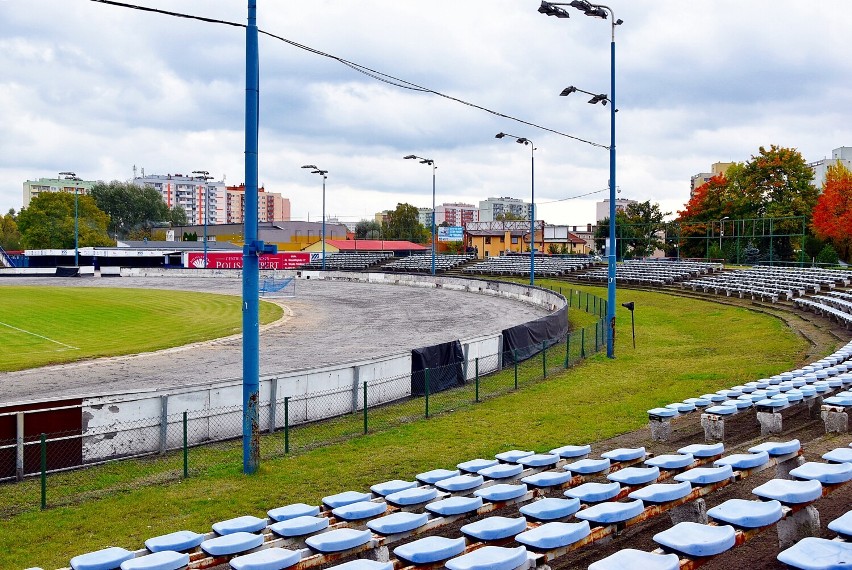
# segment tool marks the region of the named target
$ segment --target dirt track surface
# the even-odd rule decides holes
[[[278,299],[290,316],[261,332],[261,376],[394,354],[433,344],[492,333],[545,315],[546,311],[525,303],[472,293],[379,284],[317,281],[297,281],[295,298]],[[44,399],[94,396],[120,392],[163,389],[210,383],[242,377],[241,336],[236,336],[182,348],[146,354],[102,359],[0,374],[0,404]],[[171,289],[241,295],[241,280],[233,278],[0,278],[0,287],[15,285],[108,287]]]

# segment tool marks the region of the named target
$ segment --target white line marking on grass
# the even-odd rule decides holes
[[[0,325],[4,326],[17,331],[37,337],[59,345],[71,350],[79,350],[78,348],[44,336],[13,326],[3,322],[0,322]]]

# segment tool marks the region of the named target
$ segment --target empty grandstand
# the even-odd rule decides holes
[[[346,271],[355,270],[364,270],[376,266],[385,261],[393,257],[393,252],[365,252],[343,252],[331,253],[326,256],[325,267],[330,270],[342,270]],[[301,269],[312,270],[322,269],[322,260],[318,260],[302,266]]]
[[[431,254],[417,254],[397,259],[385,265],[383,269],[390,271],[411,272],[430,272],[432,265],[432,258]],[[435,256],[435,266],[436,272],[441,272],[448,271],[475,259],[475,256],[471,254],[443,254]]]
[[[698,262],[672,261],[639,260],[635,261],[626,261],[616,267],[616,280],[621,283],[641,285],[668,285],[701,276],[721,271],[723,264]],[[608,277],[606,268],[592,270],[577,277],[582,280],[606,282]]]
[[[791,300],[809,293],[816,293],[834,288],[839,285],[845,286],[849,284],[851,275],[845,271],[814,268],[783,268],[758,266],[745,270],[730,271],[707,277],[689,281],[683,284],[684,288],[731,296],[748,297],[775,302],[779,300]]]
[[[516,276],[530,276],[530,259],[528,255],[506,255],[504,256],[491,257],[486,260],[463,269],[463,273],[470,275]],[[593,263],[591,258],[567,257],[535,256],[535,274],[539,276],[560,276],[590,267]]]

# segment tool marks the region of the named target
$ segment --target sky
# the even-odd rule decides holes
[[[531,199],[531,148],[494,138],[499,131],[531,139],[535,145],[534,187],[538,218],[554,224],[583,225],[595,222],[595,202],[608,197],[610,107],[588,104],[584,94],[558,95],[567,86],[610,95],[610,21],[591,18],[568,6],[569,20],[538,14],[538,0],[493,0],[489,2],[370,0],[336,2],[329,0],[258,0],[258,28],[302,45],[535,125],[526,124],[439,96],[378,81],[335,60],[267,36],[260,36],[259,182],[290,199],[293,219],[321,219],[322,179],[299,167],[311,163],[328,172],[326,213],[345,222],[362,220],[402,202],[432,207],[432,169],[402,156],[413,154],[436,161],[436,201],[477,203],[492,195]],[[0,0],[0,212],[22,207],[22,182],[71,170],[85,180],[130,180],[135,167],[149,175],[205,171],[231,185],[244,182],[245,29],[139,11],[86,0]],[[852,59],[849,48],[852,2],[770,0],[609,0],[622,25],[616,27],[616,178],[618,197],[659,203],[662,211],[676,213],[688,199],[690,175],[709,171],[713,162],[744,161],[771,144],[797,148],[808,162],[830,157],[833,148],[852,145]],[[128,0],[138,5],[245,24],[248,3],[234,0]]]

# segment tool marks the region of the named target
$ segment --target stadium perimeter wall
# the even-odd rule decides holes
[[[129,393],[84,399],[82,403],[82,464],[120,457],[162,452],[182,446],[182,413],[188,412],[190,444],[233,438],[242,435],[242,413],[233,403],[242,401],[242,380],[236,379],[207,386],[151,392]],[[398,400],[411,395],[411,351],[402,353],[318,368],[307,368],[260,378],[260,397],[261,429],[272,431],[284,427],[285,418],[284,399],[289,398],[287,409],[289,425],[315,421],[363,410],[362,385],[381,382],[381,390],[371,390],[368,407]],[[283,274],[305,280],[323,280],[390,284],[422,288],[441,288],[463,292],[497,296],[543,307],[551,313],[567,307],[563,295],[548,290],[519,284],[466,278],[405,274],[294,271]],[[502,369],[502,331],[496,331],[478,337],[459,339],[465,355],[464,372],[468,381],[475,376],[475,361],[479,358],[479,374],[486,374]],[[122,275],[171,277],[208,275],[236,277],[235,271],[132,269],[122,268]],[[342,391],[351,393],[351,398],[341,398]],[[134,428],[119,430],[117,426],[130,426]]]

